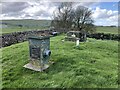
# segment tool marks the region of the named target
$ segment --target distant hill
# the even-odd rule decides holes
[[[48,29],[50,27],[51,21],[52,20],[37,20],[27,19],[23,19],[21,20],[0,20],[0,28],[2,28],[2,30],[0,34],[0,35],[4,33],[9,33],[13,32],[26,31],[33,30],[44,29]]]
[[[51,22],[50,20],[37,20],[27,19],[24,19],[20,20],[2,20],[2,24],[1,22],[2,25],[6,25],[9,27],[7,28],[14,27],[20,27],[33,28],[38,28],[45,27],[49,27]]]

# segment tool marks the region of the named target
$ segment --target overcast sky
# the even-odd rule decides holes
[[[52,18],[53,11],[56,9],[60,2],[54,2],[46,0],[47,1],[43,0],[30,0],[22,2],[15,2],[15,0],[12,0],[12,2],[8,2],[5,0],[3,0],[7,2],[4,2],[0,3],[0,8],[2,8],[2,12],[0,14],[0,19],[44,19],[51,20]],[[94,24],[97,25],[118,25],[118,2],[80,2],[75,4],[74,3],[74,7],[79,6],[77,5],[82,5],[87,7],[91,9],[93,13],[92,15],[92,19],[93,18],[95,22]]]

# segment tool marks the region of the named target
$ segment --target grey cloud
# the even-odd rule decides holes
[[[21,11],[29,6],[29,4],[25,2],[5,2],[7,3],[2,3],[2,13],[5,14],[12,13],[16,13],[21,12]]]
[[[24,13],[21,12],[17,12],[19,13],[10,13],[4,15],[6,16],[17,17],[22,15]]]
[[[90,7],[97,6],[95,5],[99,4],[99,2],[73,2],[73,4],[74,8],[78,7],[80,4],[80,6],[84,6],[89,8]]]
[[[42,16],[46,17],[49,17],[50,15],[51,14],[46,11],[40,11],[38,12],[33,15],[38,16],[44,15]]]
[[[25,17],[33,17],[31,15],[27,14],[25,14]]]
[[[41,16],[39,17],[43,17],[43,16],[47,18],[47,17],[51,17],[51,13],[48,11],[51,10],[52,7],[56,7],[61,3],[57,2],[49,2],[48,4],[47,2],[47,6],[45,3],[38,3],[37,7],[38,6],[40,9],[42,5],[43,6],[46,7],[44,8],[48,7],[47,10],[41,9],[35,13],[34,12],[34,17],[37,16],[35,17]],[[34,2],[31,6],[33,7],[37,5],[35,4]],[[24,12],[28,15],[29,17],[29,13],[28,12]],[[30,16],[31,16],[31,15],[30,14]]]

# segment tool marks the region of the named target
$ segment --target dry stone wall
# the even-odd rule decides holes
[[[50,30],[40,30],[38,31],[31,31],[17,32],[11,33],[2,35],[1,37],[0,35],[0,40],[1,40],[0,44],[0,48],[3,47],[9,46],[16,43],[22,42],[27,40],[28,36],[33,35],[41,35],[45,34],[45,35],[49,34]]]
[[[0,48],[3,47],[9,46],[13,44],[16,44],[17,43],[26,41],[28,37],[29,36],[34,34],[35,35],[45,35],[49,34],[54,31],[56,31],[61,33],[65,33],[69,30],[65,29],[58,29],[54,30],[39,30],[33,31],[35,30],[31,31],[17,32],[12,33],[8,34],[3,34],[5,35],[0,36]],[[120,39],[120,35],[118,34],[110,34],[100,33],[97,33],[93,34],[88,34],[87,37],[92,38],[106,40],[115,40],[119,41]]]
[[[118,34],[109,34],[105,33],[107,34],[103,33],[97,33],[93,34],[88,34],[87,37],[92,38],[104,40],[115,40],[119,41],[120,39],[120,35]]]

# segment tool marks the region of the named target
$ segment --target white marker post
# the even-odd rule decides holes
[[[76,41],[76,46],[79,46],[79,38],[77,38]]]

